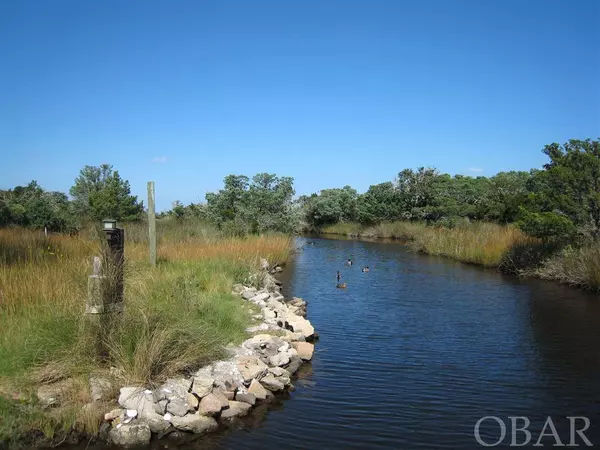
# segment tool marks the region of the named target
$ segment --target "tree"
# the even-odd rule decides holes
[[[400,219],[404,211],[402,197],[392,182],[386,182],[370,186],[366,193],[359,197],[357,207],[357,217],[359,222],[367,224],[374,224],[383,221],[390,221]]]
[[[107,217],[122,221],[140,220],[143,210],[143,202],[138,202],[137,196],[131,195],[129,182],[122,179],[117,171],[110,165],[104,164],[98,167],[87,165],[81,170],[69,192],[73,198],[74,207],[80,217],[88,218],[94,220],[101,220]]]
[[[270,231],[290,232],[296,230],[298,226],[297,216],[293,207],[292,198],[294,194],[293,179],[289,177],[278,177],[273,174],[261,173],[254,176],[250,182],[248,177],[241,175],[229,175],[224,180],[224,188],[215,193],[206,193],[207,202],[206,211],[207,217],[225,231],[236,234],[259,233]]]
[[[550,158],[550,162],[545,165],[543,170],[534,173],[528,183],[529,193],[527,200],[527,210],[531,213],[549,213],[566,218],[575,226],[581,235],[596,239],[600,238],[600,140],[571,140],[562,146],[556,143],[545,146],[543,152]]]
[[[358,195],[357,191],[349,186],[345,186],[341,189],[324,189],[317,195],[311,197],[307,204],[306,214],[307,222],[316,228],[328,224],[353,221],[357,219],[357,205]]]

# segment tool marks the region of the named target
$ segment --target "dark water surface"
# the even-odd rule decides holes
[[[159,443],[155,448],[218,449],[315,448],[416,449],[420,448],[443,449],[481,448],[474,437],[474,425],[482,416],[497,416],[508,425],[504,448],[510,443],[510,416],[528,416],[534,444],[547,416],[551,416],[563,444],[570,444],[568,416],[587,416],[592,424],[585,434],[592,443],[600,446],[600,296],[549,282],[512,277],[445,259],[410,253],[402,245],[341,240],[313,239],[314,245],[305,245],[283,274],[285,293],[308,300],[308,317],[321,335],[313,361],[295,382],[297,390],[290,394],[291,399],[258,411],[236,430],[209,436],[188,444]],[[481,429],[481,437],[490,444],[500,437],[500,425],[489,419]],[[341,270],[348,290],[335,289],[336,271]],[[357,263],[351,268],[344,267],[344,261],[351,256]],[[551,436],[540,441],[547,448],[556,442]],[[361,273],[361,265],[370,265],[371,273]],[[526,439],[523,433],[517,435],[517,443]]]

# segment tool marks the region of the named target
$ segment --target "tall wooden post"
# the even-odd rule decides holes
[[[155,195],[154,182],[150,180],[147,185],[148,187],[148,213],[149,235],[150,257],[150,262],[152,266],[156,266],[156,228],[155,205]]]

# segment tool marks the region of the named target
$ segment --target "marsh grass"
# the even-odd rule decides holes
[[[13,439],[31,430],[41,431],[47,436],[75,425],[75,416],[86,430],[95,430],[100,413],[92,410],[83,418],[79,410],[87,398],[87,377],[91,372],[107,373],[112,366],[121,383],[155,384],[176,373],[191,371],[212,359],[219,357],[225,344],[242,341],[250,319],[241,300],[231,295],[232,283],[245,281],[257,268],[261,257],[283,263],[289,258],[293,240],[285,236],[222,238],[213,230],[189,223],[171,223],[176,229],[164,233],[159,240],[159,264],[153,269],[148,262],[148,251],[141,226],[127,226],[125,256],[125,312],[101,324],[89,320],[84,313],[88,276],[91,272],[91,259],[102,252],[101,235],[95,227],[76,237],[52,235],[47,238],[40,232],[18,229],[0,229],[0,417],[10,414],[19,420],[0,420],[0,440]],[[59,412],[53,410],[51,414],[37,410],[34,402],[15,402],[13,397],[33,399],[36,385],[68,377],[83,380],[74,396]]]
[[[513,226],[479,222],[465,224],[454,228],[434,227],[421,222],[398,221],[385,223],[370,227],[362,227],[356,224],[339,224],[324,228],[323,233],[345,234],[373,238],[387,238],[403,240],[417,251],[430,254],[443,256],[469,263],[481,265],[487,267],[499,267],[511,248],[518,245],[533,245],[537,240],[529,237]]]

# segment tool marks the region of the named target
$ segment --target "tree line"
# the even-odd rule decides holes
[[[501,172],[491,177],[444,174],[433,168],[403,169],[394,180],[372,186],[363,194],[350,186],[329,189],[296,198],[292,178],[263,173],[254,176],[232,175],[225,177],[223,189],[206,195],[206,201],[185,206],[176,200],[171,210],[159,214],[177,220],[200,219],[214,224],[227,234],[245,234],[275,232],[293,233],[303,230],[317,231],[328,225],[344,222],[356,222],[367,225],[396,220],[423,221],[435,226],[455,227],[470,221],[487,221],[499,223],[515,223],[526,233],[543,239],[600,238],[600,140],[569,140],[563,146],[556,143],[545,146],[543,150],[549,161],[539,170]],[[82,169],[70,191],[71,199],[62,193],[45,191],[35,182],[6,191],[0,191],[0,226],[13,225],[48,228],[60,231],[77,228],[83,219],[100,220],[106,216],[125,221],[142,219],[144,204],[131,194],[129,185],[112,166],[104,165],[99,167],[87,166]]]

